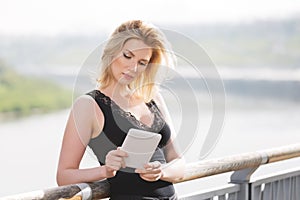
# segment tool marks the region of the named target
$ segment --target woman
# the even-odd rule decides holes
[[[66,127],[62,145],[57,174],[57,184],[62,185],[96,181],[107,178],[110,184],[111,200],[122,199],[177,199],[172,182],[179,180],[183,177],[184,162],[181,158],[174,144],[174,133],[166,107],[162,98],[156,88],[155,77],[161,63],[168,64],[168,55],[165,37],[158,29],[138,20],[125,22],[113,32],[104,49],[101,61],[101,72],[99,76],[97,89],[79,97],[75,102],[72,108]],[[154,154],[149,163],[145,164],[143,169],[132,169],[126,167],[124,160],[128,155],[120,148],[130,128],[143,129],[161,134],[162,138]],[[79,169],[79,165],[87,146],[92,149],[101,165],[98,167],[86,169]]]

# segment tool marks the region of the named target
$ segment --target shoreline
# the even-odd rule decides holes
[[[53,109],[45,111],[46,110],[40,109],[35,109],[33,110],[29,113],[24,114],[16,112],[4,112],[0,113],[0,125],[2,124],[24,120],[34,117],[39,116],[45,116],[62,112],[68,109],[70,107],[63,107],[61,108]]]

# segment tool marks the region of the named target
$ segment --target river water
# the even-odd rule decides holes
[[[0,197],[3,196],[38,190],[56,186],[55,176],[59,153],[64,129],[69,111],[67,110],[47,114],[31,116],[26,118],[10,121],[0,123],[0,136],[1,134],[0,147],[1,167],[0,174]],[[273,93],[267,98],[260,98],[259,94],[253,97],[242,95],[238,95],[234,92],[227,94],[225,117],[219,137],[215,142],[215,146],[206,157],[200,159],[211,159],[231,155],[262,150],[296,143],[300,143],[300,136],[299,132],[300,122],[300,106],[299,99],[292,99],[298,97],[299,91],[292,91],[288,100],[286,91],[282,92],[286,95],[284,99],[276,98],[276,96],[280,96],[280,91],[274,96]],[[228,182],[229,174],[202,179],[188,183],[183,183],[176,185],[177,190],[179,194],[185,194],[196,190],[219,186]],[[204,136],[200,134],[194,137],[193,141],[184,154],[187,161],[192,162],[199,160],[199,155]],[[299,166],[300,159],[292,159],[291,161],[273,164],[263,167],[257,171],[256,176],[267,173],[271,173],[278,170]],[[207,132],[209,126],[211,121],[211,109],[208,109],[205,102],[200,100],[199,103],[205,106],[200,107],[201,112],[198,114],[200,126],[199,131]],[[182,118],[179,111],[170,107],[171,116],[174,122],[176,131],[180,128],[180,122],[192,120],[192,116],[187,115]],[[81,168],[97,166],[97,162],[89,150],[85,155],[81,164]],[[260,87],[261,82],[255,81],[255,87]],[[230,93],[230,86],[230,82],[227,89]],[[286,88],[290,85],[286,83]],[[290,87],[294,89],[294,84]]]

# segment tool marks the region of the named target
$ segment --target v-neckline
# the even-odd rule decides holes
[[[107,95],[102,92],[103,91],[97,90],[99,92],[104,96],[109,99],[110,102],[115,105],[118,109],[124,113],[127,118],[129,116],[141,126],[148,129],[152,129],[154,127],[156,119],[156,115],[155,112],[153,112],[150,108],[150,102],[146,103],[145,101],[144,103],[152,114],[153,115],[153,119],[151,123],[149,124],[151,125],[148,125],[143,122],[136,117],[132,112],[128,111],[127,111],[123,108],[117,103]]]

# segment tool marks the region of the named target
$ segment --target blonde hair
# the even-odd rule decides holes
[[[171,65],[172,62],[170,58],[170,47],[163,33],[157,28],[151,25],[139,20],[133,20],[124,23],[119,26],[112,34],[104,47],[103,52],[101,59],[100,70],[100,74],[97,80],[100,88],[105,88],[113,81],[113,76],[111,70],[111,64],[115,58],[122,49],[126,42],[131,39],[138,39],[144,42],[148,46],[152,49],[152,55],[150,59],[149,63],[144,72],[135,80],[129,85],[129,88],[135,90],[135,94],[141,97],[146,101],[152,100],[155,92],[155,78],[160,64]]]

